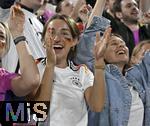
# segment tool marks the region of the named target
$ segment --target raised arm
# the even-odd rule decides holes
[[[95,75],[94,82],[93,86],[88,88],[85,93],[86,99],[88,104],[92,111],[99,112],[102,110],[105,102],[105,68],[104,55],[108,40],[110,36],[111,30],[111,28],[109,28],[105,31],[104,36],[101,40],[100,38],[100,34],[98,32],[96,35],[96,44],[94,49],[95,65]]]
[[[53,42],[51,38],[50,39],[48,35],[47,38],[46,36],[44,41],[45,41],[44,47],[45,46],[47,54],[47,61],[44,73],[42,79],[40,86],[38,89],[36,94],[35,97],[32,98],[36,101],[50,101],[51,96],[52,92],[53,79],[54,75],[54,67],[56,63],[56,57],[52,44],[53,46]]]
[[[71,17],[75,20],[76,20],[78,16],[78,12],[80,8],[83,4],[87,4],[85,2],[85,0],[78,0],[75,5],[73,10],[70,15],[70,17]]]
[[[39,72],[37,67],[33,58],[30,54],[27,48],[27,44],[26,43],[25,38],[23,35],[23,33],[25,18],[24,14],[20,8],[21,7],[15,6],[14,5],[11,9],[10,17],[8,23],[9,28],[11,33],[12,33],[12,36],[15,41],[13,42],[15,42],[18,55],[19,58],[20,68],[21,75],[19,75],[13,79],[12,78],[11,85],[12,91],[13,91],[15,95],[20,96],[24,96],[28,94],[33,91],[33,90],[39,86],[40,77],[39,76]]]
[[[89,27],[92,21],[94,16],[101,16],[102,15],[105,4],[106,0],[97,0],[91,14],[90,15],[89,19],[88,20],[87,27]]]

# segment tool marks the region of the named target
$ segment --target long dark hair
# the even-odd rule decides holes
[[[74,39],[75,39],[79,40],[80,32],[77,26],[75,21],[70,17],[65,15],[57,14],[55,15],[51,18],[49,19],[45,25],[42,36],[42,41],[44,41],[45,36],[48,25],[50,22],[56,19],[59,19],[65,21],[69,28],[71,32],[71,34],[73,38]],[[74,62],[74,59],[76,55],[76,46],[74,47],[72,47],[69,52],[67,57],[67,61],[70,60]]]

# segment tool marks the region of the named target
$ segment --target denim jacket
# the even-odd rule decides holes
[[[96,32],[101,32],[99,33],[103,34],[105,30],[109,25],[110,27],[110,21],[107,19],[103,17],[97,17],[95,16],[92,21],[91,25],[87,28],[86,28],[84,32],[81,36],[79,41],[80,41],[78,45],[77,46],[77,54],[75,60],[76,63],[79,64],[86,64],[91,71],[93,71],[93,65],[94,61],[93,50],[96,34]]]
[[[138,92],[140,97],[142,100],[144,107],[144,117],[143,126],[150,126],[150,52],[145,55],[145,56],[141,63],[129,69],[124,76],[122,74],[117,67],[111,64],[106,66],[105,72],[106,88],[106,100],[105,105],[103,111],[99,113],[89,112],[89,121],[88,126],[127,126],[128,124],[130,110],[132,99],[131,93],[130,92],[128,86],[133,86],[134,89]]]

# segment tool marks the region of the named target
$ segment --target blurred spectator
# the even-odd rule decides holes
[[[147,40],[140,42],[138,45],[137,44],[133,50],[129,64],[129,66],[132,66],[136,64],[140,63],[143,58],[146,51],[150,51],[150,40]]]
[[[70,14],[73,10],[74,7],[72,2],[68,0],[62,0],[57,4],[56,9],[56,13],[65,14],[66,15],[70,15]]]
[[[113,5],[116,0],[106,0],[106,6],[107,6],[103,12],[103,16],[111,21],[111,23],[110,23],[112,28],[112,32],[114,32],[118,30],[118,21],[115,17],[113,9]]]
[[[140,25],[138,21],[140,18],[140,10],[139,10],[137,2],[134,0],[116,0],[116,2],[114,4],[114,11],[115,15],[120,21],[120,22],[117,28],[117,33],[120,34],[126,43],[126,44],[129,49],[129,50],[130,56],[135,45],[137,45],[139,42],[140,41],[147,39],[150,39],[150,25]]]
[[[31,51],[31,53],[35,60],[37,61],[40,72],[42,71],[44,67],[42,63],[41,64],[41,60],[45,58],[45,51],[43,47],[43,45],[41,41],[41,34],[43,30],[43,26],[37,18],[35,14],[33,13],[36,12],[43,4],[44,0],[25,0],[21,0],[18,4],[20,5],[25,15],[25,22],[24,31],[23,31],[27,41],[28,41],[28,44]],[[15,47],[13,42],[12,40],[10,47],[11,47],[8,53],[2,60],[2,66],[11,72],[17,72],[18,74],[19,69],[19,65],[18,58]]]
[[[81,33],[84,31],[86,23],[88,22],[88,20],[91,10],[92,12],[92,7],[89,5],[87,5],[85,0],[78,0],[74,1],[68,0],[64,0],[60,1],[56,7],[56,13],[64,14],[73,18],[77,23],[79,29]]]
[[[55,13],[55,9],[56,7],[50,3],[46,0],[45,0],[43,5],[40,7],[36,13],[37,17],[41,22],[43,24],[45,24],[48,19],[52,17]]]

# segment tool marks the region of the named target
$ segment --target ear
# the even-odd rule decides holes
[[[121,12],[116,12],[115,14],[117,18],[121,20],[122,18],[123,17]]]

